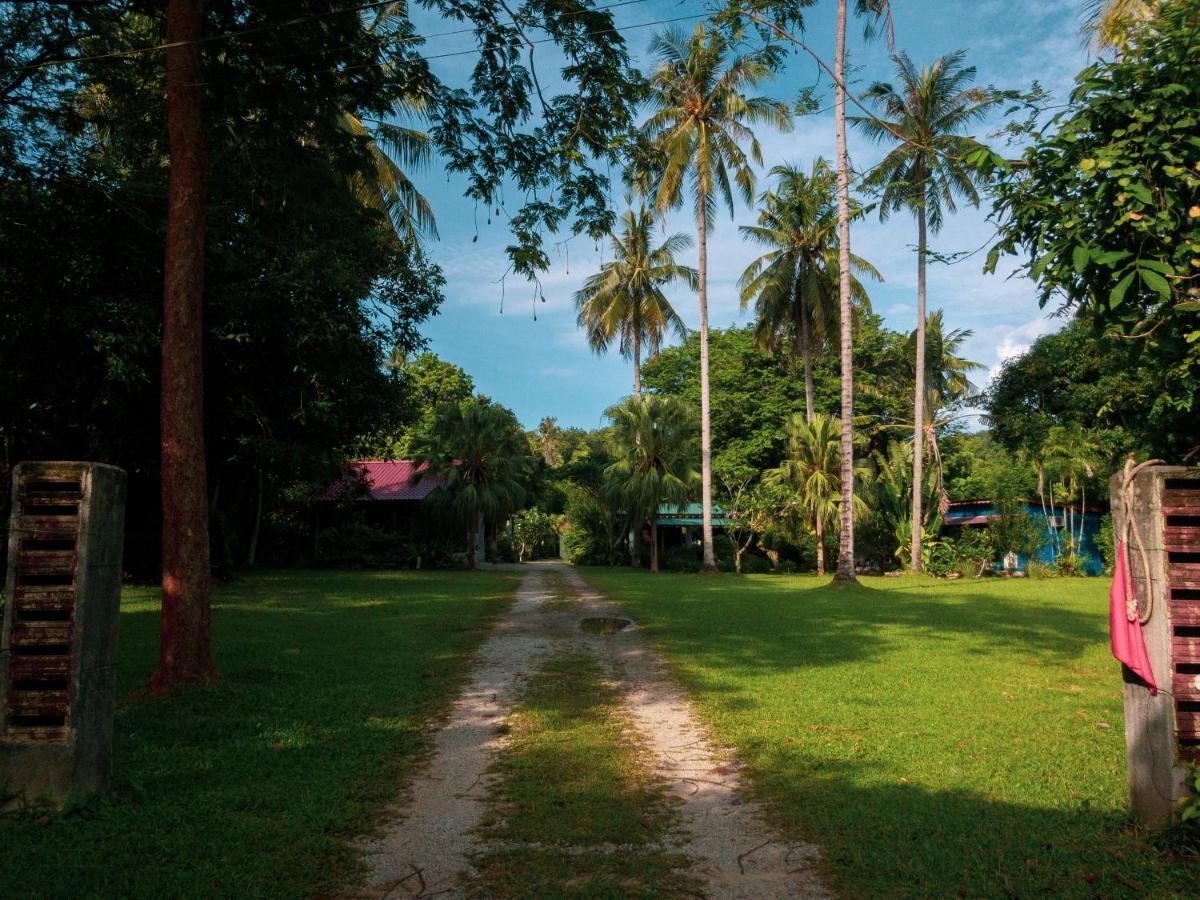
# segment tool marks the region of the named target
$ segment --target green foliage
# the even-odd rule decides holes
[[[1041,549],[1046,539],[1043,525],[1026,511],[1023,501],[1012,499],[1007,499],[997,502],[997,517],[989,523],[988,530],[992,544],[998,554],[1002,557],[1010,552],[1030,559]]]
[[[1105,514],[1101,519],[1095,541],[1103,561],[1105,574],[1111,574],[1114,570],[1116,558],[1116,545],[1113,522],[1111,514]]]
[[[1187,792],[1179,801],[1178,815],[1181,824],[1190,829],[1200,829],[1200,764],[1193,763],[1187,766],[1186,773],[1183,782],[1184,787]]]
[[[580,487],[568,489],[564,513],[563,552],[566,561],[575,565],[617,565],[628,561],[624,540],[629,528],[628,514],[616,505],[612,496],[607,492],[599,491],[593,492]]]
[[[714,472],[724,477],[743,471],[762,471],[778,466],[786,451],[786,425],[793,413],[805,410],[803,378],[798,378],[789,355],[781,349],[766,354],[757,347],[753,325],[710,331],[710,380],[714,402],[712,408]],[[904,361],[906,335],[884,328],[878,316],[864,311],[854,319],[854,351],[856,363],[856,417],[880,427],[911,420],[911,377]],[[699,337],[694,332],[681,345],[667,348],[643,366],[643,382],[651,390],[678,396],[695,408],[699,408]],[[814,360],[815,411],[833,414],[841,404],[837,357],[831,356]],[[868,450],[886,445],[889,432],[881,427],[873,430]]]
[[[1030,260],[1022,267],[1039,285],[1043,305],[1058,297],[1100,329],[1129,338],[1153,365],[1146,366],[1154,389],[1141,413],[1169,435],[1159,439],[1179,452],[1193,445],[1200,414],[1200,275],[1195,260],[1200,259],[1200,135],[1196,111],[1200,106],[1200,9],[1194,3],[1166,3],[1125,55],[1112,60],[1100,59],[1078,75],[1069,108],[1055,118],[1022,159],[1024,164],[1000,185],[994,215],[1001,223],[1001,238],[988,260],[993,270],[1001,253],[1026,253]]]
[[[527,558],[532,558],[543,545],[556,540],[557,534],[554,519],[547,513],[536,507],[532,507],[514,518],[514,527],[516,542],[516,561],[523,562]]]
[[[530,462],[529,449],[524,433],[512,412],[483,398],[473,398],[440,406],[424,445],[418,448],[416,458],[429,464],[427,477],[438,480],[438,486],[428,496],[427,501],[447,514],[455,524],[473,534],[478,523],[501,524],[524,503],[525,483]]]
[[[352,522],[322,530],[316,561],[322,565],[356,568],[441,568],[451,565],[456,549],[445,541],[414,540],[410,536],[356,522]]]
[[[997,441],[991,431],[969,432],[949,430],[939,438],[943,472],[943,482],[950,501],[981,499],[1016,498],[1032,496],[1036,489],[1036,473],[1029,463]]]
[[[601,266],[601,270],[588,278],[574,298],[579,326],[583,329],[595,353],[603,353],[613,340],[617,340],[621,356],[632,360],[638,370],[643,354],[652,357],[660,351],[665,334],[670,331],[681,337],[686,336],[686,326],[663,293],[663,286],[679,281],[694,289],[698,286],[698,275],[694,269],[678,263],[674,256],[691,246],[691,239],[681,233],[673,234],[654,247],[655,217],[643,205],[624,213],[621,232],[610,235],[613,257]],[[639,384],[638,374],[635,370],[635,384]]]

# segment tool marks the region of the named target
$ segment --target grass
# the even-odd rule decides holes
[[[156,591],[132,588],[123,596],[117,696],[126,696],[115,714],[112,791],[102,799],[48,818],[28,814],[0,817],[0,892],[6,897],[290,897],[331,893],[358,874],[359,864],[346,841],[372,827],[428,744],[422,730],[445,706],[489,620],[506,608],[516,581],[506,573],[337,573],[296,571],[256,574],[216,589],[212,646],[224,683],[163,699],[126,697],[147,682],[157,658],[158,613]]]
[[[551,658],[529,682],[524,698],[510,719],[509,744],[492,770],[501,778],[490,791],[482,835],[495,846],[475,861],[479,874],[469,887],[472,896],[484,898],[611,898],[673,896],[696,892],[692,879],[678,871],[687,861],[669,845],[675,818],[660,784],[644,759],[645,749],[630,731],[615,688],[605,681],[601,666],[587,654],[573,653]]]
[[[832,588],[812,577],[657,576],[633,571],[593,569],[585,577],[625,606],[666,653],[719,740],[736,747],[750,766],[752,790],[768,804],[784,833],[821,844],[826,872],[839,894],[865,896],[1195,896],[1200,859],[1171,852],[1132,826],[1127,814],[1120,674],[1107,649],[1107,584],[1102,579],[939,581],[907,578],[870,578],[857,587]]]

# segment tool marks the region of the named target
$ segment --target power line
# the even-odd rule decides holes
[[[219,41],[234,40],[245,36],[294,27],[334,16],[361,12],[394,4],[397,0],[375,0],[357,6],[317,13],[278,22],[267,23],[190,40],[169,42],[84,56],[66,57],[0,70],[0,74],[7,75],[53,67],[128,58],[147,53],[159,52],[182,46],[206,44]],[[396,42],[403,43],[476,32],[474,27],[429,34],[398,38]],[[623,0],[609,5],[579,11],[568,15],[572,17],[642,3],[647,0]],[[310,52],[313,54],[328,52],[330,48]]]

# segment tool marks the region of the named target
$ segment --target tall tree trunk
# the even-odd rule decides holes
[[[918,230],[917,323],[916,330],[915,362],[913,476],[911,568],[914,573],[921,571],[921,543],[923,515],[923,483],[925,402],[926,268],[927,226],[925,204],[925,186],[923,181],[919,188],[918,201]]]
[[[716,571],[713,536],[712,511],[713,502],[711,460],[711,403],[709,373],[709,334],[707,296],[706,198],[701,191],[697,200],[697,216],[699,259],[700,358],[702,485],[702,538],[703,554],[702,571],[711,573]]]
[[[653,574],[659,572],[659,558],[658,535],[656,516],[651,519],[651,552],[650,569]]]
[[[835,106],[839,235],[839,283],[842,433],[840,445],[841,485],[840,536],[838,567],[835,582],[855,582],[854,562],[853,499],[854,495],[853,446],[853,371],[850,242],[849,170],[846,137],[845,45],[847,0],[839,0],[838,9],[835,66],[836,95]]]
[[[817,576],[825,576],[825,551],[824,528],[823,517],[817,516],[815,523],[816,547],[816,554]]]
[[[165,248],[160,427],[163,559],[159,662],[150,684],[155,692],[168,692],[178,685],[202,683],[217,678],[210,656],[210,588],[208,506],[203,427],[203,286],[207,167],[201,104],[200,40],[204,13],[204,0],[169,0],[167,11],[166,96],[170,165],[166,243]]]
[[[256,501],[251,533],[249,539],[246,560],[247,566],[253,568],[256,564],[257,548],[261,526],[263,506],[264,478],[262,467],[258,466],[256,470]]]
[[[806,420],[810,425],[813,421],[815,404],[811,352],[811,343],[807,307],[802,297],[799,302],[800,322],[800,349],[803,365],[806,411]]]
[[[640,398],[642,394],[642,389],[640,373],[640,334],[635,330],[633,337],[633,346],[634,382],[635,394]]]

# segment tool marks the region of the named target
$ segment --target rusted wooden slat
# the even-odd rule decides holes
[[[1167,525],[1163,531],[1163,546],[1168,550],[1191,552],[1200,552],[1200,526]]]
[[[18,497],[22,510],[38,507],[78,506],[82,499],[82,491],[76,487],[72,489],[57,491],[30,491]]]
[[[70,730],[65,726],[22,726],[10,724],[6,730],[5,735],[6,740],[13,743],[44,743],[61,742],[67,740]]]
[[[59,681],[67,679],[70,673],[71,659],[70,655],[13,655],[10,659],[10,682],[28,682]]]
[[[1176,634],[1171,637],[1172,660],[1176,663],[1200,663],[1200,637],[1192,636],[1181,636]]]
[[[1196,489],[1172,488],[1163,491],[1162,506],[1164,510],[1173,509],[1188,510],[1182,514],[1200,513],[1200,486]]]
[[[1170,614],[1172,625],[1200,626],[1200,599],[1174,600],[1173,598],[1170,602]]]
[[[12,624],[11,639],[13,647],[65,646],[70,644],[72,623],[68,621],[17,621]]]
[[[1195,739],[1200,738],[1200,712],[1192,711],[1177,711],[1176,716],[1176,720],[1177,734],[1180,739]]]
[[[24,585],[18,584],[14,592],[13,602],[14,608],[20,611],[26,610],[44,612],[70,612],[73,608],[75,600],[75,592],[72,587],[56,586]]]
[[[38,512],[23,514],[17,518],[16,531],[24,538],[43,535],[52,536],[68,535],[72,537],[78,534],[79,526],[79,520],[78,513],[70,514],[51,514]]]
[[[20,549],[17,555],[17,570],[18,576],[65,575],[73,575],[75,560],[75,551],[71,550],[59,551],[48,551],[28,549]]]
[[[1172,587],[1179,588],[1200,587],[1200,563],[1168,562],[1168,579]]]
[[[14,690],[9,691],[7,703],[9,716],[67,716],[69,709],[69,698],[67,690]]]

